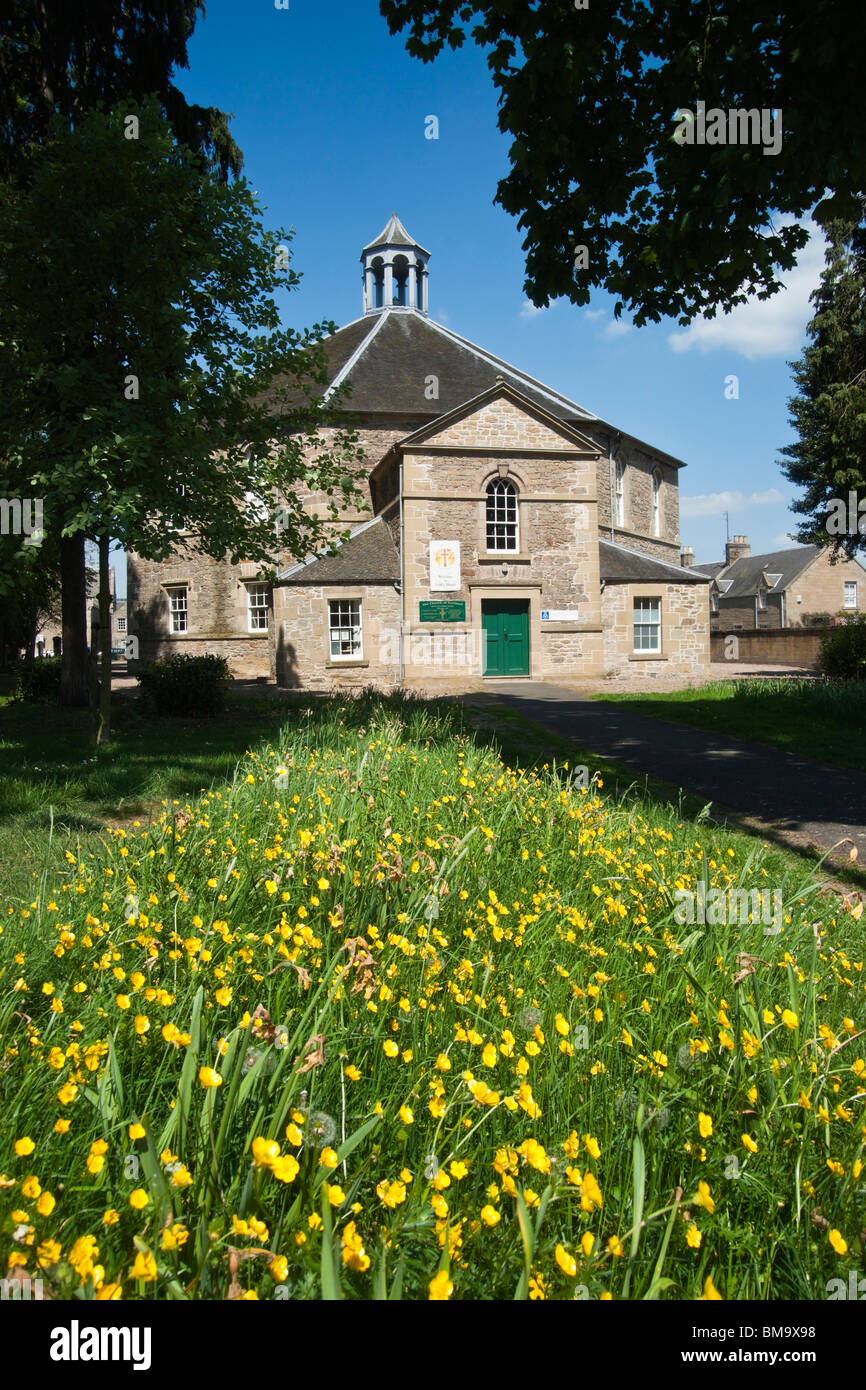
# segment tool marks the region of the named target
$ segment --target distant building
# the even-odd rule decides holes
[[[866,567],[860,559],[831,561],[829,547],[805,546],[752,556],[747,536],[736,535],[727,543],[724,562],[695,565],[692,547],[684,547],[681,553],[681,565],[710,577],[711,626],[713,630],[768,629],[807,626],[845,614],[866,611]]]

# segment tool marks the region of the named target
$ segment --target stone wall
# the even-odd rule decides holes
[[[679,565],[680,534],[679,521],[679,470],[652,454],[626,442],[618,450],[626,465],[624,484],[624,523],[614,526],[613,541],[618,544]],[[609,457],[610,437],[593,429],[591,437],[597,440],[602,451],[597,463],[597,491],[599,526],[602,539],[611,540],[611,466]],[[661,475],[660,502],[660,536],[653,536],[652,499],[652,474],[657,468]]]
[[[244,580],[256,578],[259,566],[252,562],[233,565],[226,561],[213,561],[187,542],[167,562],[149,562],[132,553],[128,555],[129,635],[139,638],[139,661],[153,661],[177,651],[193,654],[212,653],[227,657],[233,675],[240,677],[268,676],[270,669],[268,634],[249,634]],[[338,520],[326,522],[326,535],[335,535],[373,518],[369,484],[365,481],[361,496],[345,504],[340,493],[331,498],[300,483],[295,490],[306,510],[326,519],[332,499],[338,506]],[[417,428],[427,417],[370,415],[358,433],[365,453],[367,474],[406,432]],[[188,634],[169,634],[167,585],[188,584]],[[275,546],[274,560],[279,571],[306,557]],[[307,450],[309,458],[332,445],[336,427],[325,427],[319,431],[319,444]]]
[[[399,683],[399,641],[400,597],[393,585],[325,585],[313,586],[277,585],[274,590],[273,639],[271,646],[271,670],[278,684],[289,689],[326,691],[375,685],[388,690]],[[359,599],[361,603],[362,653],[360,660],[331,660],[329,639],[328,603],[330,599]]]
[[[808,619],[810,614],[852,612],[866,612],[866,568],[857,560],[838,560],[835,564],[831,562],[829,550],[823,550],[801,575],[796,578],[790,587],[787,600],[787,626],[795,626]],[[857,609],[843,608],[846,581],[854,581],[857,585]],[[802,598],[802,603],[797,602],[798,595]]]
[[[268,633],[248,633],[247,580],[255,580],[259,567],[252,563],[234,565],[213,560],[187,544],[171,560],[157,564],[130,553],[128,560],[128,635],[139,638],[139,659],[129,663],[131,673],[139,670],[139,664],[153,661],[176,652],[190,655],[213,654],[226,657],[233,676],[250,678],[269,675]],[[187,633],[169,634],[168,586],[183,585],[187,587]]]
[[[419,643],[406,665],[407,680],[426,684],[454,676],[461,642],[467,675],[482,675],[482,602],[495,596],[529,601],[530,675],[536,679],[574,678],[574,673],[600,674],[601,658],[595,455],[565,434],[506,399],[495,399],[404,453],[404,542],[407,625],[413,633],[438,633],[440,645]],[[514,482],[519,496],[519,551],[488,553],[486,539],[486,488],[499,476]],[[458,541],[461,549],[460,589],[449,592],[430,591],[430,541]],[[419,603],[431,599],[464,601],[467,624],[420,624]],[[541,624],[541,609],[575,610],[579,616],[567,624]],[[443,650],[453,657],[448,664],[440,657]]]
[[[712,617],[712,630],[755,630],[757,617],[757,629],[765,631],[782,628],[782,617],[781,594],[767,593],[767,605],[765,609],[756,608],[755,596],[726,600],[723,595],[719,595],[719,613]]]
[[[811,668],[816,670],[823,628],[798,626],[784,629],[760,630],[721,630],[711,632],[711,658],[713,662],[750,663]]]
[[[602,618],[604,626],[604,675],[651,677],[680,675],[706,676],[710,653],[708,585],[690,585],[607,582],[602,599]],[[661,598],[661,653],[648,655],[634,652],[633,600],[639,597]]]

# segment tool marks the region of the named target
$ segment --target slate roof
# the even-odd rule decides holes
[[[758,592],[762,573],[777,577],[769,592],[780,592],[788,588],[802,571],[811,563],[820,552],[820,547],[813,545],[782,551],[741,557],[727,568],[723,565],[694,566],[718,581],[721,599],[752,597]]]
[[[348,379],[352,388],[345,407],[352,412],[416,413],[435,418],[450,411],[491,386],[500,375],[538,404],[562,419],[596,420],[591,412],[414,310],[396,309],[368,315],[338,331],[322,344],[334,372],[330,390]],[[431,401],[424,394],[430,376],[438,378],[438,399]]]
[[[662,561],[611,542],[599,539],[600,578],[610,583],[633,582],[698,584],[711,582],[708,576],[696,570],[695,566],[685,567],[669,562]]]
[[[377,518],[354,529],[334,555],[318,554],[288,568],[277,579],[277,585],[312,586],[334,584],[383,584],[400,583],[399,557],[389,528],[381,518]]]
[[[617,434],[677,469],[684,466],[684,461],[622,430],[579,404],[414,309],[394,308],[366,314],[320,342],[327,363],[326,401],[337,387],[347,383],[349,391],[339,403],[340,410],[359,415],[364,413],[414,415],[431,420],[448,413],[493,385],[499,376],[545,410],[590,435],[603,453],[608,445],[599,440],[600,433]],[[288,405],[306,404],[306,399],[287,378],[274,384],[285,386]],[[428,400],[424,392],[431,375],[438,379],[438,400]]]

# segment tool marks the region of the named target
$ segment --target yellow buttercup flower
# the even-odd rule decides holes
[[[253,1140],[251,1150],[254,1161],[258,1167],[270,1167],[280,1155],[279,1145],[276,1141],[267,1139],[263,1137],[258,1137]]]
[[[273,1176],[279,1181],[288,1183],[294,1181],[300,1169],[297,1159],[290,1155],[276,1157],[269,1165]]]
[[[698,1195],[693,1199],[696,1204],[701,1206],[711,1214],[715,1212],[715,1202],[710,1193],[709,1185],[704,1181],[699,1181],[698,1186]]]
[[[561,1243],[556,1245],[555,1252],[555,1256],[556,1262],[560,1269],[569,1277],[574,1277],[577,1272],[577,1264],[575,1258],[565,1250],[564,1246]]]
[[[146,1282],[155,1282],[158,1273],[155,1258],[148,1250],[137,1254],[129,1275],[130,1279]]]
[[[450,1297],[453,1290],[453,1285],[446,1270],[440,1270],[429,1283],[429,1301],[447,1301]]]

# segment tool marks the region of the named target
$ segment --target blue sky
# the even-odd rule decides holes
[[[508,171],[508,139],[498,131],[496,97],[483,54],[472,43],[427,65],[407,56],[402,38],[390,36],[376,0],[289,0],[289,9],[277,9],[272,0],[210,0],[189,44],[190,67],[175,78],[189,99],[234,113],[232,131],[245,156],[245,173],[266,206],[269,225],[294,228],[293,266],[304,275],[300,290],[283,298],[285,322],[298,327],[327,318],[344,325],[361,314],[360,252],[396,211],[411,234],[430,251],[430,315],[633,434],[688,462],[681,474],[681,541],[694,547],[698,560],[722,558],[727,510],[731,533],[748,533],[754,553],[785,547],[796,519],[787,509],[795,493],[778,468],[778,449],[792,439],[786,404],[793,386],[787,362],[800,354],[810,313],[808,298],[823,268],[823,248],[814,237],[782,292],[770,301],[746,305],[727,316],[681,329],[672,321],[639,329],[613,321],[609,296],[598,294],[586,309],[561,300],[538,312],[525,300],[522,242],[514,219],[492,204],[498,180]],[[425,139],[425,117],[438,116],[439,140]],[[726,399],[726,377],[738,377],[738,399]]]

